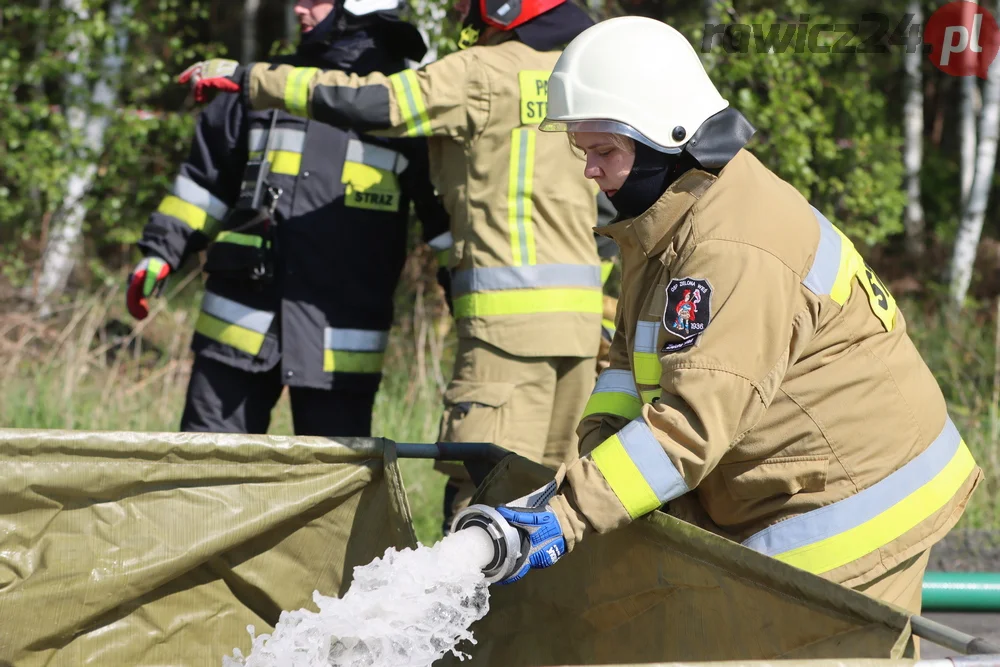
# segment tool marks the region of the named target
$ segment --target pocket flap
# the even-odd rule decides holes
[[[730,494],[736,498],[745,500],[764,498],[782,494],[790,495],[802,492],[817,492],[825,489],[829,460],[827,456],[797,456],[736,463],[721,465],[720,470]]]
[[[454,405],[462,403],[476,403],[493,407],[499,407],[505,404],[511,397],[516,385],[512,383],[459,381],[455,380],[450,383],[444,394],[444,401],[446,405]]]

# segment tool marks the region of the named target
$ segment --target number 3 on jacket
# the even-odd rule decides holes
[[[867,293],[871,307],[874,313],[880,320],[887,331],[891,331],[895,324],[897,308],[896,303],[889,291],[871,268],[865,262],[857,272],[858,280]]]

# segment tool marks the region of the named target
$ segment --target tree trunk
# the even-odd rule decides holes
[[[904,58],[906,95],[904,109],[905,146],[904,151],[904,165],[906,172],[907,194],[908,199],[904,217],[905,243],[908,254],[915,259],[924,255],[924,220],[921,199],[920,176],[922,161],[923,123],[923,84],[921,71],[923,53],[918,39],[916,43],[908,43]],[[912,14],[914,23],[922,24],[923,20],[920,0],[910,0],[906,12]]]
[[[285,0],[285,40],[290,45],[294,45],[298,43],[300,32],[299,23],[294,11],[296,0]]]
[[[90,37],[82,27],[69,37],[70,52],[68,57],[79,69],[66,79],[67,123],[72,135],[80,139],[84,149],[81,164],[69,177],[64,198],[44,250],[36,297],[43,315],[49,312],[50,299],[64,289],[72,271],[87,211],[84,198],[90,188],[104,144],[104,134],[117,103],[117,94],[128,36],[125,20],[130,10],[123,0],[113,0],[110,10],[110,19],[115,31],[115,39],[107,47],[100,62],[100,77],[92,90],[88,89],[82,70],[89,66],[95,48]],[[77,23],[87,22],[90,18],[83,0],[62,0],[62,6],[75,17]]]
[[[260,0],[244,0],[242,20],[242,25],[241,62],[248,63],[256,60],[257,54],[257,20],[260,4]]]
[[[977,140],[976,131],[978,86],[975,76],[967,76],[960,79],[960,166],[961,198],[960,207],[963,211],[966,206],[976,167]]]
[[[953,306],[956,310],[962,307],[970,286],[977,249],[979,244],[995,168],[998,137],[1000,133],[1000,66],[996,62],[990,68],[983,95],[983,107],[980,117],[978,142],[974,174],[956,238],[951,266],[950,285],[950,294]]]

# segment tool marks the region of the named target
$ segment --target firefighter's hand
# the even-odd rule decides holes
[[[169,264],[160,258],[151,256],[140,261],[133,270],[128,279],[128,286],[126,298],[126,305],[131,315],[140,321],[148,316],[149,311],[148,298],[155,292],[157,296],[162,290],[165,281],[171,270]]]
[[[211,90],[235,93],[240,92],[246,68],[234,60],[224,59],[212,59],[199,62],[187,68],[177,79],[180,84],[191,84],[194,94],[195,100],[200,103],[207,101]]]
[[[509,524],[528,536],[529,547],[527,554],[522,554],[514,571],[498,583],[502,585],[513,583],[521,579],[532,569],[547,568],[556,563],[566,552],[566,545],[562,529],[556,516],[548,503],[558,487],[555,482],[551,483],[522,498],[496,508],[497,512],[507,520]]]

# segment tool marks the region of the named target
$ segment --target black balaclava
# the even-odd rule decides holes
[[[730,106],[705,121],[688,142],[680,154],[665,154],[639,142],[635,142],[636,154],[632,169],[619,191],[609,198],[619,213],[627,217],[635,217],[649,209],[679,177],[689,170],[696,168],[717,175],[755,133],[755,129],[741,113]]]
[[[427,47],[416,27],[400,19],[395,11],[380,11],[358,17],[345,10],[342,2],[337,2],[331,12],[309,32],[303,34],[294,57],[320,67],[340,70],[364,75],[377,71],[392,73],[405,68],[404,57],[418,62],[425,55]]]
[[[635,217],[648,209],[660,198],[669,186],[680,174],[678,167],[687,160],[682,159],[683,154],[669,154],[658,151],[639,141],[635,141],[635,159],[629,174],[619,190],[609,198],[619,213],[628,217]]]

